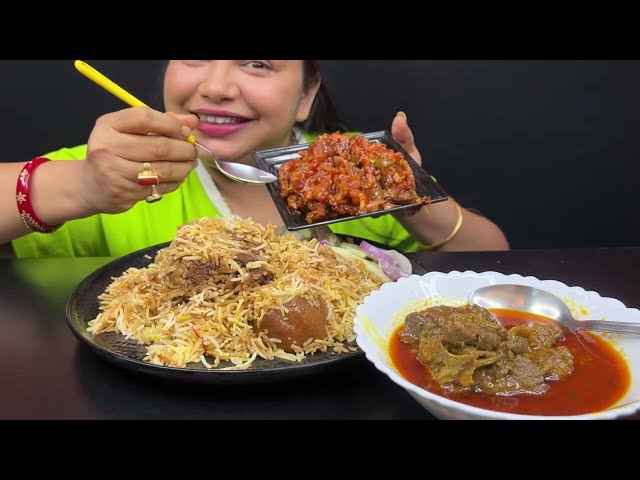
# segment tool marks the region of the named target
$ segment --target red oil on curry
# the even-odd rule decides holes
[[[576,415],[601,411],[616,403],[628,390],[631,378],[628,365],[619,352],[603,339],[587,332],[572,333],[560,324],[565,338],[555,346],[564,345],[570,350],[574,357],[574,371],[562,380],[548,380],[550,388],[545,394],[489,395],[469,391],[465,392],[450,392],[440,387],[431,377],[427,369],[417,358],[417,347],[401,342],[398,332],[403,328],[402,324],[392,336],[389,347],[390,357],[399,373],[410,382],[433,393],[458,402],[490,410],[521,414],[550,416],[555,415]],[[532,322],[554,322],[551,319],[519,311],[492,309],[492,314],[503,327],[507,328]]]

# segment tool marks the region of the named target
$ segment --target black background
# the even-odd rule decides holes
[[[325,80],[340,113],[351,129],[362,131],[389,129],[395,111],[405,110],[423,156],[423,165],[464,206],[476,208],[502,226],[513,248],[529,248],[640,245],[637,208],[640,204],[636,183],[639,179],[640,125],[640,60],[323,60]],[[4,143],[1,161],[23,161],[62,147],[85,143],[97,117],[125,105],[75,71],[72,60],[0,60]],[[154,108],[161,108],[160,86],[163,60],[86,60]]]

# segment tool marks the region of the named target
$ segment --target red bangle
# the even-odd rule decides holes
[[[40,220],[33,209],[30,194],[30,185],[31,177],[36,168],[50,160],[41,156],[26,163],[20,173],[16,187],[16,202],[19,213],[25,225],[31,230],[42,233],[51,233],[58,229],[61,225],[52,227],[46,224]]]

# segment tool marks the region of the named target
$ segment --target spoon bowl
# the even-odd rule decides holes
[[[584,330],[618,333],[640,334],[640,323],[634,323],[596,320],[576,320],[565,303],[559,298],[549,292],[529,286],[512,284],[496,284],[479,288],[471,293],[469,297],[469,304],[478,306],[488,309],[507,309],[527,312],[550,318],[565,326],[572,332]]]
[[[248,184],[267,184],[277,181],[278,177],[266,171],[245,164],[221,161],[216,159],[214,154],[209,149],[198,143],[192,135],[187,140],[201,150],[209,155],[210,163],[222,174],[231,179],[238,182]]]

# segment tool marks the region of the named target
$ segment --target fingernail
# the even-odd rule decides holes
[[[401,111],[397,112],[397,115],[399,115],[403,116],[406,120],[407,118],[407,116],[405,112]]]
[[[184,138],[188,138],[192,133],[192,130],[188,127],[186,125],[182,125],[181,128],[181,134],[182,134]]]

